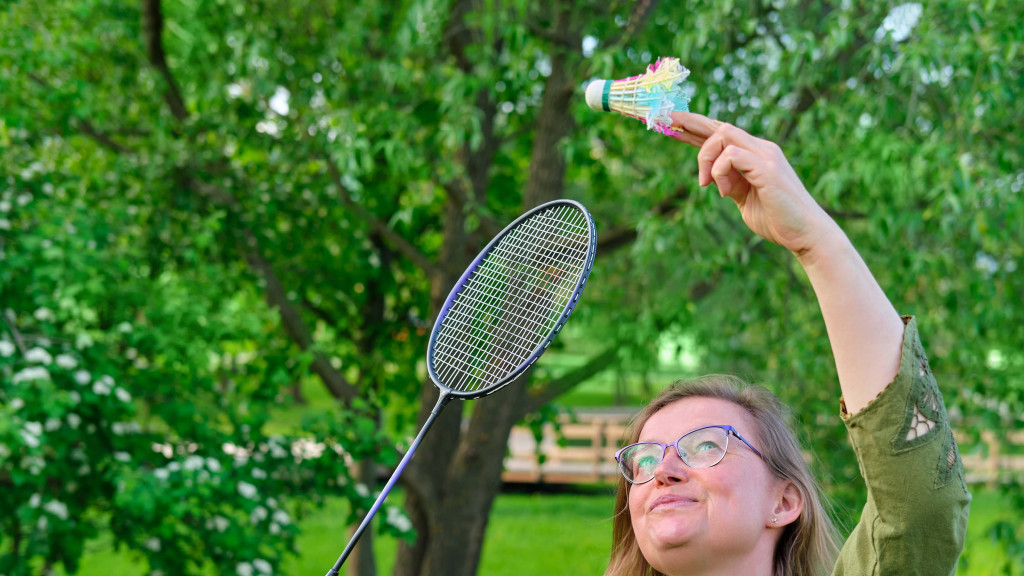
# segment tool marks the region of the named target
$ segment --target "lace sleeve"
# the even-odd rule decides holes
[[[964,480],[962,464],[941,395],[920,341],[914,319],[907,316],[899,374],[869,405],[852,415],[842,412],[868,491],[868,499],[860,519],[840,555],[834,574],[874,574],[929,575],[954,574],[958,557],[963,548],[970,498]]]

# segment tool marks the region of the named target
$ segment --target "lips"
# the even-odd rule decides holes
[[[648,512],[653,512],[660,508],[667,508],[690,505],[699,502],[695,499],[687,496],[672,494],[665,494],[655,499],[648,507]]]

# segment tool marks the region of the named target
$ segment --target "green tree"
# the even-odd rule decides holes
[[[614,362],[649,363],[662,333],[683,332],[699,344],[700,370],[738,373],[766,383],[792,405],[829,488],[854,516],[862,488],[836,412],[834,372],[813,295],[789,256],[745,233],[731,205],[697,186],[693,151],[645,131],[637,122],[586,110],[581,95],[586,79],[634,75],[660,55],[679,56],[692,71],[693,107],[779,142],[814,194],[847,230],[900,310],[918,315],[933,364],[966,430],[1018,426],[1022,406],[1020,301],[1021,143],[1018,134],[1022,8],[1010,2],[883,5],[875,2],[489,3],[417,0],[386,4],[348,1],[87,2],[8,2],[1,15],[0,136],[4,152],[2,307],[11,309],[4,395],[39,354],[16,346],[14,333],[68,340],[85,330],[101,348],[74,358],[93,374],[110,373],[134,398],[124,417],[140,423],[140,433],[210,450],[242,433],[262,438],[267,408],[307,372],[315,375],[342,405],[333,426],[313,429],[356,453],[393,459],[394,451],[358,449],[356,430],[376,438],[382,406],[408,419],[395,425],[412,431],[437,399],[421,368],[426,331],[449,289],[484,242],[522,209],[563,195],[583,200],[596,216],[600,233],[597,270],[571,326],[601,336],[568,343],[592,354],[580,368],[562,374],[543,367],[464,416],[453,405],[442,415],[405,473],[406,509],[418,538],[400,548],[397,575],[474,574],[509,430],[519,420]],[[262,532],[268,556],[238,557],[253,541],[239,539],[192,550],[193,566],[209,560],[224,568],[278,555],[287,545]],[[155,554],[145,543],[162,534],[139,507],[131,517],[146,529],[113,526],[121,539],[148,554],[155,569],[185,554]],[[204,520],[173,519],[161,551],[206,539]],[[305,476],[322,493],[346,493],[358,508],[365,505],[350,482],[330,487],[335,472]],[[68,289],[76,293],[96,318],[78,321],[57,304]],[[241,531],[247,502],[220,493]],[[259,494],[302,499],[290,484],[272,484]],[[167,505],[194,497],[183,479],[180,491],[158,493]],[[63,390],[73,385],[74,372],[50,379]],[[44,211],[18,204],[27,191]],[[18,544],[14,556],[47,556]],[[372,574],[372,564],[358,556],[358,573]],[[100,516],[112,497],[95,496]],[[53,444],[52,454],[66,454],[73,445]],[[58,238],[72,247],[54,256]]]

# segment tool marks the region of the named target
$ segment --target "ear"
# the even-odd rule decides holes
[[[776,504],[767,523],[767,527],[782,527],[796,521],[800,516],[803,510],[804,500],[803,495],[796,485],[790,481],[784,481],[780,486],[776,496]]]

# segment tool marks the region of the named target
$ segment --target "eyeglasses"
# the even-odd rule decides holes
[[[668,447],[674,445],[681,460],[690,468],[709,468],[719,464],[723,459],[728,449],[729,435],[735,436],[763,459],[762,455],[730,425],[712,425],[695,429],[683,435],[673,444],[665,444],[658,442],[641,442],[624,447],[616,453],[615,458],[619,465],[620,471],[627,481],[633,484],[642,484],[654,479],[656,467],[663,461]]]

